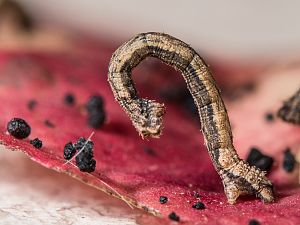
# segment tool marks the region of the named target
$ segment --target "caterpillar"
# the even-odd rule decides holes
[[[254,166],[250,166],[239,157],[233,145],[233,137],[227,111],[215,81],[209,68],[202,58],[187,44],[182,41],[164,33],[149,32],[139,34],[119,47],[113,54],[109,64],[108,75],[108,79],[114,95],[116,99],[128,115],[139,134],[143,137],[152,137],[156,138],[160,136],[163,128],[163,116],[165,113],[165,106],[153,100],[144,99],[139,97],[131,77],[132,70],[143,60],[147,57],[154,57],[159,59],[182,73],[184,79],[198,109],[201,125],[201,129],[203,133],[206,145],[214,166],[221,178],[226,196],[230,204],[234,204],[240,195],[249,194],[258,196],[264,202],[268,203],[274,201],[273,187],[272,183],[267,179],[265,172],[260,170]]]

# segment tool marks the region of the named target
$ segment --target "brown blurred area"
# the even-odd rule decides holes
[[[69,41],[69,35],[58,28],[54,28],[47,26],[43,26],[41,27],[36,24],[28,12],[15,1],[11,0],[2,0],[0,3],[0,50],[8,50],[13,51],[13,50],[48,51],[65,51],[73,48]]]

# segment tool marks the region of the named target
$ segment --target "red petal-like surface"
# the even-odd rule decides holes
[[[86,183],[116,196],[120,194],[131,204],[164,218],[159,223],[168,223],[167,215],[173,211],[180,215],[180,221],[185,224],[247,224],[250,219],[255,219],[265,224],[300,224],[300,189],[294,185],[297,181],[297,171],[289,175],[281,169],[283,152],[287,146],[296,152],[300,142],[300,129],[276,120],[272,123],[265,122],[264,115],[267,111],[274,110],[289,95],[284,91],[291,88],[279,88],[282,82],[276,83],[280,76],[274,76],[264,83],[251,95],[228,105],[231,119],[233,124],[236,146],[241,156],[245,157],[251,146],[260,147],[263,152],[275,157],[276,163],[270,177],[275,181],[276,191],[278,198],[275,203],[266,205],[253,197],[241,198],[235,206],[227,204],[220,180],[213,167],[205,147],[198,123],[185,111],[174,104],[167,104],[164,134],[160,139],[150,140],[142,140],[133,127],[129,119],[114,99],[107,81],[107,66],[111,51],[97,56],[89,57],[83,54],[62,55],[56,54],[37,54],[1,53],[0,58],[0,99],[2,107],[0,109],[0,141],[10,149],[23,151],[33,160],[49,168],[66,173]],[[81,172],[71,164],[64,165],[63,148],[67,142],[73,142],[82,136],[87,137],[94,131],[93,139],[95,145],[94,154],[97,161],[96,171],[90,174]],[[88,98],[96,93],[104,96],[108,122],[100,129],[94,130],[87,126],[87,117],[84,106]],[[6,134],[6,124],[13,117],[23,118],[31,125],[32,132],[28,140],[17,140]],[[147,74],[151,72],[153,76],[152,84],[157,84],[164,70],[148,71],[152,63],[142,65],[136,72],[135,80],[139,80],[138,89],[146,98],[149,90],[143,84],[149,81]],[[65,105],[63,101],[64,94],[73,92],[77,100],[74,106]],[[194,193],[200,194],[200,199],[206,206],[205,210],[195,210],[191,206],[198,201]],[[39,151],[30,145],[29,140],[37,137],[43,141],[43,146]],[[295,85],[299,80],[294,72],[289,71],[289,75],[282,79]],[[34,98],[38,103],[34,110],[29,110],[26,103]],[[169,201],[163,205],[158,202],[161,195],[168,197]],[[45,125],[45,119],[54,124],[53,128]],[[283,93],[279,98],[278,93]]]

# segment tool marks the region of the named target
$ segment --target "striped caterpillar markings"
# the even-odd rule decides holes
[[[246,194],[254,194],[258,196],[265,202],[273,202],[273,198],[272,183],[265,177],[265,172],[261,171],[255,167],[251,167],[245,162],[239,158],[233,145],[232,134],[227,111],[211,73],[208,67],[200,56],[187,44],[167,34],[150,32],[139,34],[118,48],[113,55],[110,61],[108,79],[115,97],[120,104],[131,119],[134,126],[142,137],[160,137],[163,127],[163,116],[165,112],[165,106],[152,100],[139,98],[135,87],[131,77],[131,71],[145,58],[151,56],[157,58],[181,72],[193,97],[195,103],[198,109],[203,133],[208,151],[215,167],[222,180],[227,198],[229,203],[234,204],[239,195]]]

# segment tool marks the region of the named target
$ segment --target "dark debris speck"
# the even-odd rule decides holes
[[[257,167],[263,171],[267,171],[268,172],[270,171],[273,164],[273,158],[272,158],[268,156],[263,156],[259,161],[254,164]]]
[[[156,152],[151,148],[147,146],[144,146],[143,149],[145,153],[151,156],[156,156]]]
[[[159,201],[161,204],[164,204],[168,202],[168,198],[165,196],[160,196]]]
[[[201,210],[205,209],[205,207],[204,203],[200,202],[198,202],[196,203],[191,207],[197,210]]]
[[[68,93],[64,96],[64,100],[65,104],[70,105],[70,106],[75,104],[75,97],[72,93]]]
[[[100,128],[104,123],[106,118],[106,114],[104,108],[104,101],[102,96],[98,95],[95,95],[90,97],[86,104],[86,108],[88,113],[88,117],[87,121],[89,126],[96,129]]]
[[[260,225],[260,222],[254,219],[251,219],[248,224],[249,225]]]
[[[66,160],[70,160],[75,154],[76,153],[76,149],[75,148],[71,142],[70,142],[66,144],[64,148],[64,157]]]
[[[275,117],[274,118],[274,113],[273,115],[270,111],[269,113],[265,114],[265,120],[269,122],[270,122],[274,121]]]
[[[32,111],[33,110],[35,109],[37,105],[37,101],[35,100],[32,100],[28,101],[27,105],[28,109]]]
[[[255,166],[264,171],[270,171],[271,168],[273,164],[273,160],[274,161],[272,157],[262,154],[260,150],[256,148],[252,147],[254,148],[251,148],[250,152],[247,158],[247,162],[248,162],[250,166]]]
[[[170,218],[168,219],[179,222],[180,221],[180,217],[174,212],[170,213],[168,217]]]
[[[27,122],[24,120],[20,118],[14,118],[8,122],[7,127],[7,131],[13,136],[18,139],[22,139],[26,138],[30,135],[31,131],[31,129]]]
[[[30,144],[32,144],[35,148],[39,149],[42,148],[42,144],[43,145],[41,140],[38,138],[34,138],[36,139],[30,140]]]
[[[50,120],[45,120],[44,123],[47,127],[52,128],[56,127],[55,126]]]
[[[290,173],[291,172],[294,170],[296,162],[295,156],[294,156],[289,148],[284,152],[284,154],[283,167],[285,171]]]

